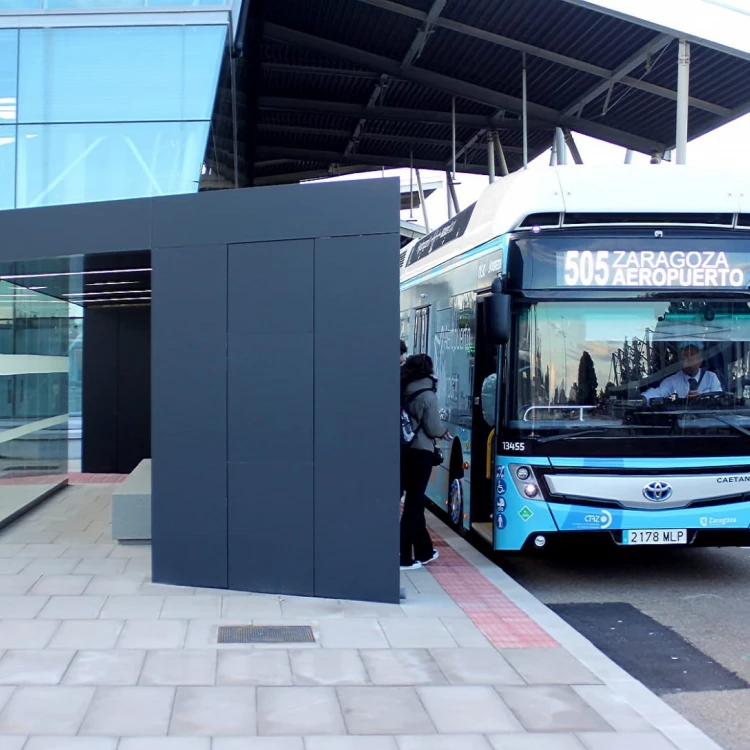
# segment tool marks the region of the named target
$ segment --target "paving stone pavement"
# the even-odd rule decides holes
[[[0,533],[0,750],[633,750],[715,750],[718,746],[621,670],[529,594],[434,518],[429,521],[442,557],[433,567],[401,575],[408,598],[399,605],[313,599],[166,586],[150,582],[150,546],[114,544],[110,535],[111,485],[97,484],[88,477],[62,491]],[[310,624],[316,642],[278,646],[216,643],[220,624]]]

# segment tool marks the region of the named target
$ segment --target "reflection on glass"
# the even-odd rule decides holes
[[[0,124],[15,121],[17,112],[17,74],[18,52],[18,30],[0,30]],[[2,9],[2,0],[0,0],[0,9]]]
[[[69,305],[34,291],[0,281],[0,519],[9,516],[52,489],[66,478],[68,469],[68,352]]]
[[[15,180],[15,150],[16,142],[15,133],[16,129],[15,126],[6,126],[0,125],[0,210],[14,209]]]
[[[206,120],[211,117],[226,34],[226,26],[140,27],[26,29],[20,31],[19,121],[25,123],[57,123],[133,121]]]
[[[514,375],[514,405],[509,418],[510,426],[540,436],[587,434],[676,437],[723,434],[742,438],[750,426],[750,309],[745,302],[727,300],[677,299],[657,302],[561,302],[539,303],[525,308],[518,317],[518,352]]]
[[[24,207],[123,199],[195,192],[209,129],[209,122],[172,122],[168,123],[132,123],[19,126],[17,207]]]

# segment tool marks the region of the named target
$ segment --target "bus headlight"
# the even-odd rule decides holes
[[[539,494],[539,489],[537,485],[532,483],[529,483],[524,486],[524,493],[526,497],[530,498],[534,498]]]

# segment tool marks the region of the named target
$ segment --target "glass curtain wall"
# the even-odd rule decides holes
[[[220,68],[227,40],[227,25],[65,28],[0,29],[0,209],[19,208],[197,192],[208,137]]]
[[[69,342],[70,338],[70,305],[35,291],[0,280],[0,524],[67,479],[68,463]]]

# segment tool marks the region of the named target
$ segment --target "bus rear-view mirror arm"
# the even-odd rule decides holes
[[[511,320],[511,298],[504,290],[503,279],[499,277],[493,281],[490,294],[486,299],[484,304],[485,314],[485,324],[487,335],[491,343],[498,346],[507,344],[510,338]]]

